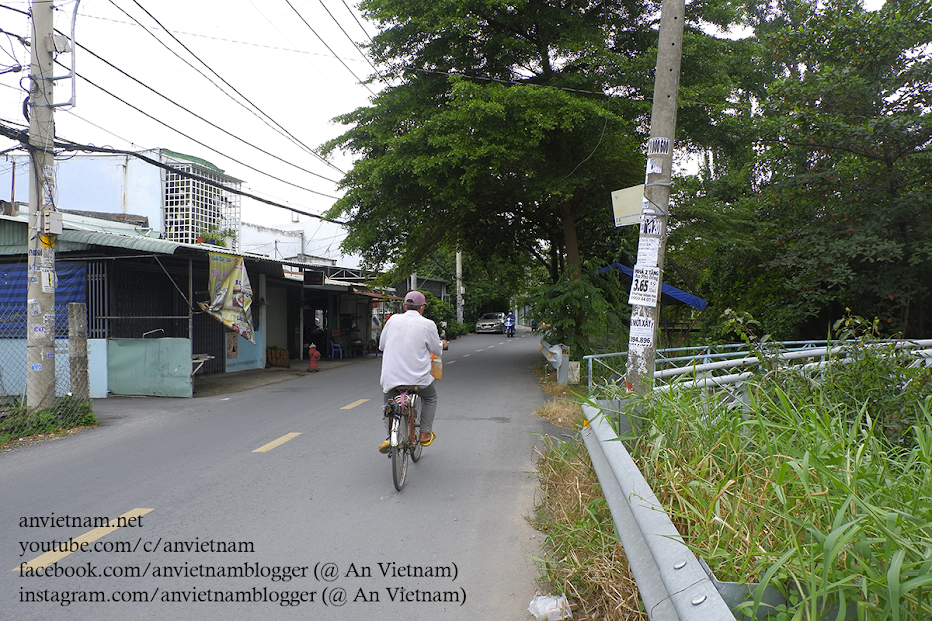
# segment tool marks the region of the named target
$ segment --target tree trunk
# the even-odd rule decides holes
[[[572,198],[568,200],[560,206],[559,213],[563,226],[564,240],[566,255],[566,261],[570,279],[575,279],[579,277],[581,270],[581,260],[575,223],[575,216],[578,206],[582,199],[582,191],[577,189]]]

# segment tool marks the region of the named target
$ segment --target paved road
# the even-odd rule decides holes
[[[541,433],[560,431],[530,414],[544,398],[529,370],[539,357],[537,340],[525,334],[511,340],[498,335],[471,335],[453,342],[446,356],[435,430],[439,438],[410,469],[404,491],[393,491],[388,459],[375,450],[384,436],[379,415],[378,358],[242,392],[199,399],[117,398],[95,402],[102,426],[71,437],[0,455],[0,619],[290,619],[341,620],[400,614],[404,619],[526,620],[538,570],[530,556],[538,554],[542,537],[524,521],[533,508],[536,487],[532,448]],[[13,569],[42,556],[41,541],[82,543],[99,551],[75,552],[48,566],[49,576],[25,576]],[[95,539],[93,524],[20,527],[21,518],[114,517],[126,514],[127,525]],[[80,602],[63,606],[60,600],[98,597],[94,593],[136,601]],[[263,453],[253,451],[289,434],[300,434]],[[214,602],[215,598],[242,599],[244,592],[265,602]],[[39,597],[55,601],[38,603],[21,600]]]

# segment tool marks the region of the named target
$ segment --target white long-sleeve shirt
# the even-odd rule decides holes
[[[429,385],[434,381],[430,374],[432,353],[438,356],[442,354],[442,345],[436,324],[431,320],[424,318],[417,310],[409,310],[402,314],[395,314],[385,323],[380,336],[379,347],[383,354],[380,382],[384,393],[400,385]]]

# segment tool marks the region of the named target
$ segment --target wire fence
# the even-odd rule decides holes
[[[42,376],[31,373],[27,357],[27,309],[24,305],[0,305],[0,444],[35,434],[96,423],[88,388],[87,337],[87,317],[85,304],[58,305],[55,312],[54,353],[45,363],[55,365],[54,382],[49,375]]]

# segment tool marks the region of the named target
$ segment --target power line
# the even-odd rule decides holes
[[[335,184],[339,182],[299,166],[272,153],[228,131],[194,112],[124,71],[98,55],[83,45],[76,43],[80,47],[102,62],[106,64],[123,75],[179,108],[227,135],[277,160],[302,171]]]
[[[338,199],[337,197],[307,188],[285,180],[256,168],[233,157],[226,153],[221,152],[156,118],[144,111],[90,80],[76,71],[77,76],[89,84],[95,87],[148,118],[156,122],[203,147],[230,160],[258,173],[291,186],[308,192],[329,198]]]
[[[6,5],[0,5],[0,8],[8,9],[9,10],[20,13],[28,17],[32,17],[31,16],[29,12]]]
[[[375,97],[375,94],[362,79],[357,76],[342,59],[337,56],[336,54],[324,40],[310,25],[291,3],[290,0],[284,0],[292,10],[302,21],[307,27],[324,45],[343,65],[353,76],[357,81],[357,82],[361,84]]]
[[[486,81],[521,86],[528,86],[546,89],[575,93],[595,95],[612,98],[612,95],[604,92],[599,92],[546,85],[517,80],[510,80],[481,76],[476,76],[458,72],[451,72],[435,70],[430,70],[413,67],[410,67],[409,70],[422,73],[460,77],[480,81]]]
[[[364,33],[371,43],[373,42],[371,37],[359,21],[355,14],[346,3],[346,0],[341,0],[342,3],[359,27],[361,31]]]
[[[283,131],[294,141],[325,164],[345,175],[346,173],[328,161],[313,149],[302,142],[255,104],[215,71],[175,36],[156,18],[136,0],[131,0],[176,42],[208,70],[234,92],[253,107],[256,111],[266,118]],[[111,4],[138,23],[139,22],[110,0]],[[159,40],[161,44],[171,51],[164,43]],[[149,30],[140,24],[148,33]],[[220,89],[224,93],[229,97],[229,95]]]
[[[174,167],[139,153],[126,150],[103,147],[96,147],[59,139],[54,142],[54,146],[65,151],[77,151],[93,153],[104,153],[133,156],[159,168],[170,171],[182,177],[198,181],[225,191],[242,196],[279,208],[306,216],[341,225],[346,225],[346,223],[275,202],[250,193],[227,186],[212,179],[206,178]],[[0,123],[0,135],[24,144],[29,144],[28,131],[15,129]]]
[[[71,109],[65,109],[62,111],[94,127],[99,130],[104,132],[128,144],[135,145],[133,141],[127,139],[101,126],[96,124],[89,120],[77,114]]]
[[[153,30],[163,30],[177,34],[214,41],[226,43],[231,43],[276,51],[283,51],[291,53],[306,55],[319,56],[323,58],[337,58],[330,54],[325,54],[293,48],[289,48],[233,39],[218,37],[174,29],[168,30],[155,27],[149,27],[141,24],[137,21],[130,22],[97,16],[84,13],[79,13],[80,16],[101,21],[105,21],[130,26],[140,26],[146,29]],[[355,62],[362,62],[357,59],[346,59]]]
[[[381,79],[382,75],[370,59],[358,46],[327,7],[322,0],[319,1],[321,5],[341,31],[355,48],[359,52],[372,68]]]

